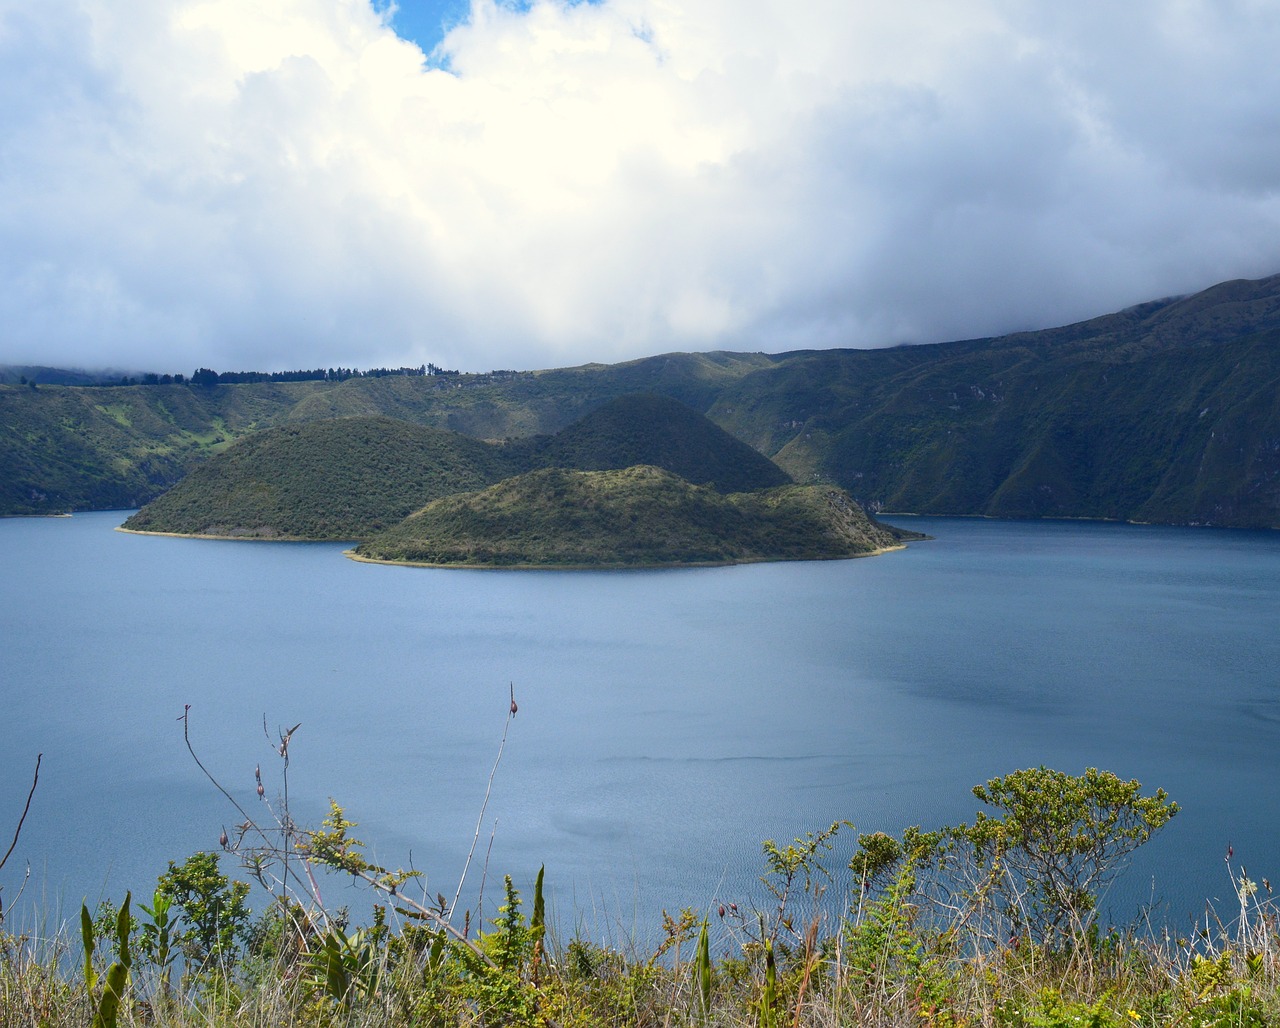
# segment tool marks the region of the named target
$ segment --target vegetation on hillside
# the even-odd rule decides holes
[[[139,504],[158,495],[220,445],[275,424],[357,415],[381,415],[492,440],[556,433],[612,398],[643,391],[678,399],[775,461],[798,482],[835,483],[871,509],[1013,517],[1071,516],[1258,527],[1280,527],[1280,281],[1280,276],[1253,282],[1228,282],[1188,297],[1158,301],[1063,328],[990,339],[877,350],[835,350],[778,354],[668,354],[616,365],[478,375],[399,375],[331,381],[89,388],[0,384],[0,513],[46,513]]]
[[[551,468],[513,477],[481,491],[444,497],[355,549],[365,559],[447,565],[526,567],[616,567],[836,558],[864,555],[900,545],[907,533],[872,522],[842,491],[829,487],[786,486],[756,492],[725,495],[655,467],[641,465],[621,470],[585,472]]]
[[[883,356],[854,352],[815,354],[749,377],[725,391],[709,415],[768,453],[799,481],[834,480],[871,509],[1007,517],[1089,517],[1169,523],[1280,527],[1280,330],[1273,330],[1212,345],[1158,348],[1064,341],[1039,335],[931,348],[904,348]]]
[[[252,435],[202,464],[179,484],[130,518],[123,527],[129,530],[246,538],[297,539],[364,539],[391,526],[434,499],[483,487],[536,467],[555,465],[608,469],[649,462],[717,488],[757,489],[786,483],[788,477],[770,461],[680,402],[659,396],[629,396],[613,400],[556,436],[489,444],[456,433],[378,416],[352,416],[283,426]]]
[[[833,859],[835,838],[855,828],[842,820],[784,843],[763,842],[760,894],[715,898],[710,908],[646,912],[661,926],[653,940],[620,947],[561,930],[575,919],[570,911],[557,924],[547,917],[543,888],[555,868],[540,870],[523,895],[509,875],[474,912],[420,888],[420,873],[375,866],[338,803],[318,828],[295,824],[284,799],[259,791],[260,818],[215,780],[243,822],[219,853],[199,853],[168,866],[146,902],[85,909],[76,935],[0,929],[0,1025],[203,1026],[313,1025],[624,1026],[720,1025],[747,1028],[882,1026],[1260,1028],[1280,1018],[1280,939],[1274,902],[1227,854],[1226,872],[1240,904],[1183,935],[1135,916],[1133,924],[1100,922],[1097,898],[1134,852],[1179,813],[1169,796],[1093,768],[1078,777],[1042,767],[1016,771],[973,789],[982,806],[970,824],[860,835],[848,865]],[[320,902],[320,884],[335,873],[372,892],[372,915],[360,923]],[[233,856],[267,898],[256,918],[245,903],[250,886],[232,879],[225,868]],[[287,767],[289,735],[283,733],[279,750]]]
[[[124,523],[127,530],[243,538],[338,540],[359,539],[391,526],[433,499],[459,491],[475,489],[515,472],[506,450],[454,433],[382,417],[351,417],[300,425],[288,425],[251,435],[199,467],[174,488],[141,509]]]
[[[86,388],[41,385],[38,389],[0,385],[0,510],[7,514],[40,514],[92,509],[121,509],[141,506],[180,480],[188,471],[238,438],[260,430],[300,401],[317,383],[198,389],[183,385]]]
[[[696,485],[707,485],[723,493],[741,493],[788,484],[790,478],[776,464],[685,404],[654,393],[634,393],[611,400],[554,435],[537,437],[524,444],[530,467],[557,467],[587,471],[620,469],[640,465],[658,466]]]

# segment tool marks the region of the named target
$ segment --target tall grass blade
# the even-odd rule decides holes
[[[711,1010],[712,986],[712,973],[709,949],[709,921],[704,918],[702,924],[697,945],[695,960],[695,970],[701,1005],[701,1009],[704,1017],[709,1017]]]

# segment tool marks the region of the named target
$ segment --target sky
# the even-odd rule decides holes
[[[0,363],[181,372],[434,364],[466,371],[610,363],[670,351],[768,351],[931,342],[1059,325],[1227,280],[1280,273],[1280,7],[1269,0],[1076,0],[1071,4],[1030,0],[417,0],[0,0]]]

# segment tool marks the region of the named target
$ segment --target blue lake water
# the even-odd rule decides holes
[[[1280,879],[1280,827],[1274,793],[1280,767],[1280,535],[1085,523],[1014,523],[953,519],[898,519],[936,538],[875,559],[662,571],[600,572],[451,571],[370,566],[343,559],[341,545],[237,543],[132,536],[112,531],[125,515],[98,512],[72,518],[0,520],[0,689],[5,717],[0,763],[0,828],[6,848],[41,751],[42,775],[18,848],[0,877],[7,906],[32,867],[24,898],[62,915],[128,889],[148,895],[166,862],[209,847],[239,819],[186,754],[179,715],[190,703],[192,740],[205,763],[247,805],[256,803],[252,769],[260,762],[271,797],[279,790],[278,763],[263,732],[302,723],[291,744],[290,797],[299,820],[315,822],[336,797],[382,863],[426,870],[428,890],[452,894],[475,829],[513,684],[520,707],[498,768],[471,878],[474,887],[491,838],[489,897],[504,872],[526,887],[543,862],[559,916],[601,939],[654,924],[662,909],[757,897],[761,839],[785,840],[847,817],[863,832],[970,820],[978,805],[969,788],[992,776],[1041,763],[1075,773],[1093,765],[1168,791],[1184,808],[1105,900],[1121,920],[1154,896],[1176,923],[1232,896],[1222,857],[1229,841],[1254,878]],[[353,893],[329,883],[328,903],[356,902]]]

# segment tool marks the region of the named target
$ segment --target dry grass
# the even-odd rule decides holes
[[[700,1002],[694,933],[702,920],[690,914],[668,922],[669,934],[654,954],[628,955],[578,939],[538,942],[523,917],[509,917],[477,940],[490,965],[454,940],[433,949],[434,936],[411,928],[377,935],[366,950],[368,989],[355,982],[338,989],[318,971],[319,937],[302,947],[277,947],[275,953],[245,947],[219,965],[188,971],[166,998],[157,968],[137,957],[117,1024],[212,1028],[263,1026],[539,1025],[662,1028],[683,1025],[780,1028],[943,1026],[1253,1026],[1280,1023],[1280,944],[1274,905],[1248,897],[1241,915],[1226,921],[1210,915],[1203,934],[1195,939],[1096,931],[1053,950],[1021,938],[997,947],[976,944],[961,924],[937,922],[917,906],[864,905],[863,916],[811,921],[800,931],[779,932],[774,1006],[770,1007],[760,921],[730,916],[720,923],[719,956],[712,961],[709,1011]],[[0,934],[0,1028],[82,1026],[93,1018],[93,1004],[84,986],[80,942],[65,931],[52,936]]]

